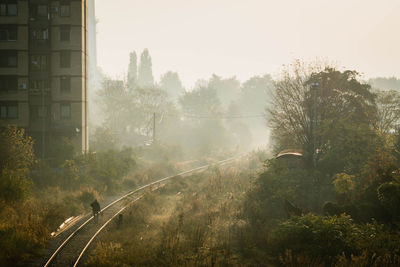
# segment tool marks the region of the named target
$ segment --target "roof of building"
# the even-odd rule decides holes
[[[291,149],[285,149],[287,150],[283,150],[277,154],[276,158],[279,158],[285,156],[295,156],[302,157],[303,155],[302,151],[301,150]]]

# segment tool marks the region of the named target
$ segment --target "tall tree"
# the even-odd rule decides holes
[[[154,83],[154,79],[152,71],[152,60],[150,55],[148,49],[144,49],[144,50],[141,55],[140,62],[138,70],[138,78],[137,80],[138,86],[143,87],[148,87],[153,85]]]
[[[132,89],[136,88],[138,76],[137,78],[138,73],[137,66],[137,56],[135,51],[134,51],[130,53],[130,60],[128,68],[128,79],[127,84],[128,88],[132,90]]]
[[[185,92],[180,79],[178,73],[169,71],[168,72],[161,76],[160,83],[160,88],[164,90],[171,96],[174,101],[178,99],[178,97],[182,95]]]
[[[255,76],[244,82],[241,87],[241,91],[239,96],[240,104],[242,113],[248,115],[254,115],[263,114],[268,103],[271,102],[271,95],[273,91],[273,80],[269,74],[262,76]]]
[[[107,128],[109,128],[113,131],[118,132],[125,132],[126,128],[126,125],[125,121],[129,120],[131,116],[129,113],[129,109],[131,101],[129,94],[124,85],[123,81],[107,78],[104,79],[102,89],[98,93],[99,106],[101,111],[103,114],[104,122]]]
[[[210,153],[210,151],[221,149],[230,143],[230,136],[226,131],[220,117],[222,114],[222,107],[215,88],[209,87],[200,87],[185,93],[179,100],[182,111],[184,114],[185,129],[184,130],[186,134],[185,141],[186,146],[191,146],[196,149],[201,153]]]
[[[378,129],[382,132],[390,132],[395,130],[400,127],[400,92],[395,91],[391,90],[389,91],[379,91],[377,100],[378,106]]]
[[[33,147],[34,143],[31,137],[26,135],[24,129],[13,126],[8,126],[4,129],[0,129],[0,203],[2,200],[9,201],[15,201],[24,199],[28,192],[30,185],[30,181],[27,177],[30,168],[34,162],[34,149]]]
[[[273,107],[269,109],[270,121],[274,137],[283,148],[288,146],[302,148],[309,163],[314,153],[318,152],[320,166],[324,166],[324,171],[331,173],[343,170],[355,170],[364,164],[369,155],[374,151],[376,136],[374,128],[376,121],[376,95],[372,93],[368,84],[360,83],[357,79],[358,73],[354,71],[347,71],[341,72],[329,67],[319,70],[315,68],[309,72],[302,63],[296,62],[291,72],[285,72],[282,79],[276,83]],[[318,82],[317,97],[315,102],[314,94],[310,89],[311,82]],[[316,106],[318,129],[313,129],[313,119]],[[315,146],[318,151],[313,151]]]
[[[182,108],[184,115],[195,118],[208,117],[215,117],[222,114],[222,109],[220,101],[217,95],[216,89],[208,87],[200,87],[184,94],[179,100],[179,102]]]
[[[244,82],[241,86],[241,90],[238,99],[237,103],[239,107],[238,113],[244,116],[256,116],[250,119],[250,118],[243,121],[248,127],[251,132],[253,141],[255,145],[264,144],[268,141],[268,129],[264,122],[262,115],[265,114],[265,110],[266,106],[272,102],[271,97],[274,88],[273,81],[269,74],[262,76],[255,76]]]
[[[214,74],[213,74],[209,81],[208,82],[208,87],[215,89],[217,93],[219,99],[224,109],[227,109],[229,105],[232,101],[235,101],[238,96],[240,92],[240,82],[234,77],[224,79],[221,77]]]
[[[171,102],[166,101],[166,92],[156,87],[149,87],[145,88],[137,88],[134,92],[131,97],[130,111],[129,114],[133,115],[130,120],[131,127],[136,133],[147,136],[150,136],[153,128],[152,122],[153,120],[153,114],[155,114],[158,121],[162,120],[164,116],[168,114],[171,108]]]

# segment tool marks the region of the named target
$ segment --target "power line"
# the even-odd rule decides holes
[[[184,118],[203,119],[234,119],[251,118],[263,118],[266,116],[264,115],[240,115],[222,116],[213,116],[199,115],[201,116],[193,115],[185,115],[185,114],[181,116],[177,115],[167,115],[165,116],[172,117]]]

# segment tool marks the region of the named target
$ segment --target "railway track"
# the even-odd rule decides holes
[[[169,180],[176,177],[183,176],[205,170],[209,167],[216,164],[221,166],[230,163],[244,155],[242,155],[226,159],[213,164],[209,164],[163,178],[140,187],[127,193],[113,201],[103,208],[97,222],[95,222],[93,216],[87,216],[79,222],[77,226],[68,234],[52,253],[44,265],[44,267],[53,266],[78,266],[90,245],[101,231],[116,217],[125,210],[128,206],[142,198],[147,190],[156,190],[165,184]]]

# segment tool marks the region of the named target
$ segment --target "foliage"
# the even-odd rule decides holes
[[[254,76],[250,78],[242,84],[241,89],[240,95],[241,103],[246,111],[250,114],[259,114],[263,112],[268,101],[272,94],[274,86],[272,78],[270,75],[267,74],[263,76]]]
[[[354,189],[355,185],[354,180],[355,176],[353,175],[349,175],[345,173],[338,173],[340,174],[336,174],[333,183],[334,187],[336,192],[337,192],[340,194],[345,194],[349,192]]]
[[[138,71],[137,85],[140,87],[150,87],[154,85],[154,80],[152,70],[152,61],[148,49],[144,49],[141,55],[139,64]]]
[[[271,252],[274,256],[283,255],[289,250],[294,257],[294,255],[320,262],[323,266],[337,263],[337,259],[349,258],[360,255],[366,252],[367,257],[374,262],[378,256],[395,255],[400,252],[396,243],[400,241],[400,237],[399,233],[393,233],[385,227],[375,222],[366,224],[355,224],[349,215],[331,216],[319,216],[308,214],[300,217],[294,217],[282,223],[271,233],[268,244]]]
[[[186,115],[191,116],[214,116],[222,114],[222,109],[220,101],[217,95],[217,90],[212,87],[200,87],[193,90],[185,93],[179,100],[179,102],[182,108],[182,112]]]
[[[227,131],[220,117],[223,113],[223,109],[217,95],[217,90],[211,87],[201,87],[186,93],[178,100],[181,106],[185,121],[182,129],[185,133],[185,137],[182,141],[183,147],[193,149],[196,156],[215,153],[216,151],[226,149],[231,143],[231,135]]]
[[[104,152],[99,152],[92,154],[88,155],[86,159],[87,163],[86,168],[87,168],[86,172],[89,177],[96,182],[96,184],[102,185],[102,189],[106,191],[113,192],[116,188],[118,180],[119,181],[132,170],[136,163],[134,157],[132,148],[125,148],[120,151],[111,150]]]
[[[5,169],[17,171],[21,171],[25,175],[27,172],[29,167],[33,164],[34,160],[33,139],[25,134],[25,130],[22,128],[18,128],[15,126],[7,126],[6,128],[0,131],[0,171]]]
[[[65,137],[53,137],[49,143],[48,149],[47,151],[48,153],[46,157],[48,162],[51,167],[61,167],[61,165],[63,165],[66,160],[69,160],[73,158],[75,154],[75,148],[71,138]]]
[[[396,163],[396,159],[391,152],[384,149],[378,148],[371,156],[369,160],[366,163],[364,167],[361,171],[361,179],[360,184],[361,190],[371,186],[375,188],[380,184],[387,182],[390,182],[396,180],[396,171],[399,167]]]
[[[100,106],[104,115],[105,120],[103,129],[108,129],[98,133],[100,135],[112,135],[112,143],[121,142],[122,145],[137,145],[149,139],[153,129],[153,117],[156,113],[157,120],[157,124],[162,124],[164,117],[171,115],[175,115],[175,110],[171,101],[166,101],[167,93],[159,88],[154,86],[144,87],[146,88],[137,87],[132,91],[121,81],[106,79],[103,84],[103,88],[99,93]],[[105,140],[99,139],[96,136],[95,145],[101,147],[102,142],[107,143]],[[110,146],[110,143],[105,146]]]
[[[259,175],[251,189],[246,194],[246,200],[244,203],[244,212],[247,218],[254,227],[274,227],[278,221],[286,218],[291,215],[286,211],[285,202],[288,201],[292,203],[300,209],[304,211],[319,211],[322,204],[328,199],[333,198],[333,188],[326,186],[325,181],[318,181],[318,173],[300,169],[289,169],[285,161],[275,160],[268,160],[266,163],[266,170]]]
[[[378,124],[377,126],[380,131],[385,132],[389,132],[393,131],[399,127],[400,127],[400,91],[390,90],[392,91],[382,91],[378,92],[377,105],[378,103]]]
[[[106,267],[111,266],[123,266],[123,261],[122,261],[124,253],[124,251],[121,245],[122,244],[110,242],[110,243],[99,242],[96,247],[96,254],[90,256],[88,265],[86,266],[102,266]]]
[[[395,140],[394,141],[392,153],[393,155],[397,161],[397,165],[400,166],[400,129],[398,129],[394,137]]]
[[[8,266],[14,266],[19,264],[28,257],[27,253],[31,253],[36,249],[44,246],[46,240],[46,236],[49,236],[49,228],[43,221],[42,207],[38,203],[26,202],[11,206],[0,203],[0,259],[1,265]]]
[[[310,153],[311,142],[312,138],[311,127],[311,121],[312,115],[310,112],[312,108],[305,106],[311,102],[306,100],[310,99],[309,87],[306,83],[310,78],[312,73],[316,73],[322,70],[323,66],[306,64],[298,60],[285,68],[281,74],[281,78],[275,84],[275,90],[273,96],[273,105],[267,109],[268,114],[267,117],[269,121],[268,123],[272,131],[272,135],[280,149],[291,148],[302,148]]]
[[[275,255],[283,254],[287,248],[294,254],[300,254],[307,255],[311,257],[324,257],[327,261],[331,261],[335,256],[343,252],[348,255],[352,254],[356,251],[356,247],[352,240],[351,234],[360,232],[353,223],[350,217],[344,215],[337,217],[322,217],[308,214],[300,217],[294,217],[280,224],[271,234],[269,244]]]
[[[127,126],[125,122],[128,121],[129,115],[130,99],[128,98],[129,94],[128,90],[124,87],[123,81],[115,80],[109,78],[105,78],[102,84],[102,89],[97,93],[98,95],[99,106],[102,113],[103,113],[104,121],[108,128],[114,130],[118,129],[121,131],[126,131]]]
[[[373,129],[376,119],[376,111],[375,96],[370,90],[370,85],[360,83],[357,79],[358,73],[354,71],[347,71],[341,72],[332,68],[315,65],[308,66],[298,61],[289,69],[284,71],[281,79],[275,84],[274,105],[268,110],[270,116],[269,121],[275,139],[279,147],[299,148],[303,150],[306,160],[310,165],[313,153],[315,139],[317,143],[318,155],[322,171],[333,174],[349,168],[354,172],[360,169],[368,157],[369,153],[373,152],[376,146],[376,136]],[[317,100],[316,104],[309,86],[314,82],[318,82],[319,86],[317,90]],[[316,105],[318,127],[316,131],[313,130],[312,122],[314,114],[314,105]]]
[[[131,118],[129,121],[130,128],[135,132],[142,135],[148,136],[152,133],[153,127],[153,117],[156,113],[158,123],[173,110],[172,103],[168,101],[166,101],[167,93],[159,88],[153,87],[149,87],[147,88],[137,88],[133,93],[131,97]]]
[[[77,195],[76,197],[82,204],[87,206],[89,204],[87,203],[91,203],[94,199],[100,200],[100,196],[98,192],[94,189],[91,187],[83,187],[76,193]]]
[[[183,87],[180,79],[178,73],[170,71],[167,72],[161,76],[160,81],[160,87],[161,89],[166,91],[169,96],[173,98],[171,99],[177,100],[179,96],[180,96],[184,93],[184,89]]]
[[[32,165],[34,161],[33,140],[29,137],[25,135],[25,131],[14,126],[8,126],[8,127],[0,131],[0,152],[1,150],[0,159],[0,200],[11,201],[17,201],[25,199],[29,191],[31,183],[27,177],[29,169]]]
[[[26,199],[29,194],[31,186],[31,181],[27,179],[24,175],[17,171],[5,169],[3,169],[1,173],[0,182],[0,199],[4,200],[7,202],[13,202]]]
[[[113,133],[111,129],[103,127],[98,127],[94,130],[94,134],[91,137],[90,142],[91,140],[90,147],[92,151],[105,151],[118,148],[120,142],[120,138],[114,133]]]
[[[108,261],[107,255],[112,252],[113,240],[117,240],[121,246],[115,254],[119,256],[113,260],[121,265],[133,266],[231,266],[261,266],[265,257],[246,259],[238,252],[247,247],[241,247],[238,238],[242,232],[243,220],[238,219],[241,201],[243,194],[249,183],[249,172],[238,162],[238,166],[226,166],[219,168],[211,168],[205,173],[196,174],[180,179],[172,180],[157,192],[150,192],[141,200],[124,212],[124,223],[112,225],[110,231],[104,235],[103,244],[96,247],[90,256],[89,265],[94,266]]]
[[[128,68],[127,87],[131,90],[135,89],[137,85],[138,74],[137,65],[137,56],[135,51],[134,51],[130,53],[130,59]]]
[[[400,217],[400,184],[395,182],[390,182],[388,183],[384,183],[379,186],[377,190],[378,198],[382,205],[393,217],[396,222]]]
[[[208,82],[207,87],[215,90],[217,94],[219,100],[223,108],[227,108],[228,106],[231,102],[236,100],[240,92],[240,82],[234,77],[224,79],[221,77],[214,74],[211,77]]]

